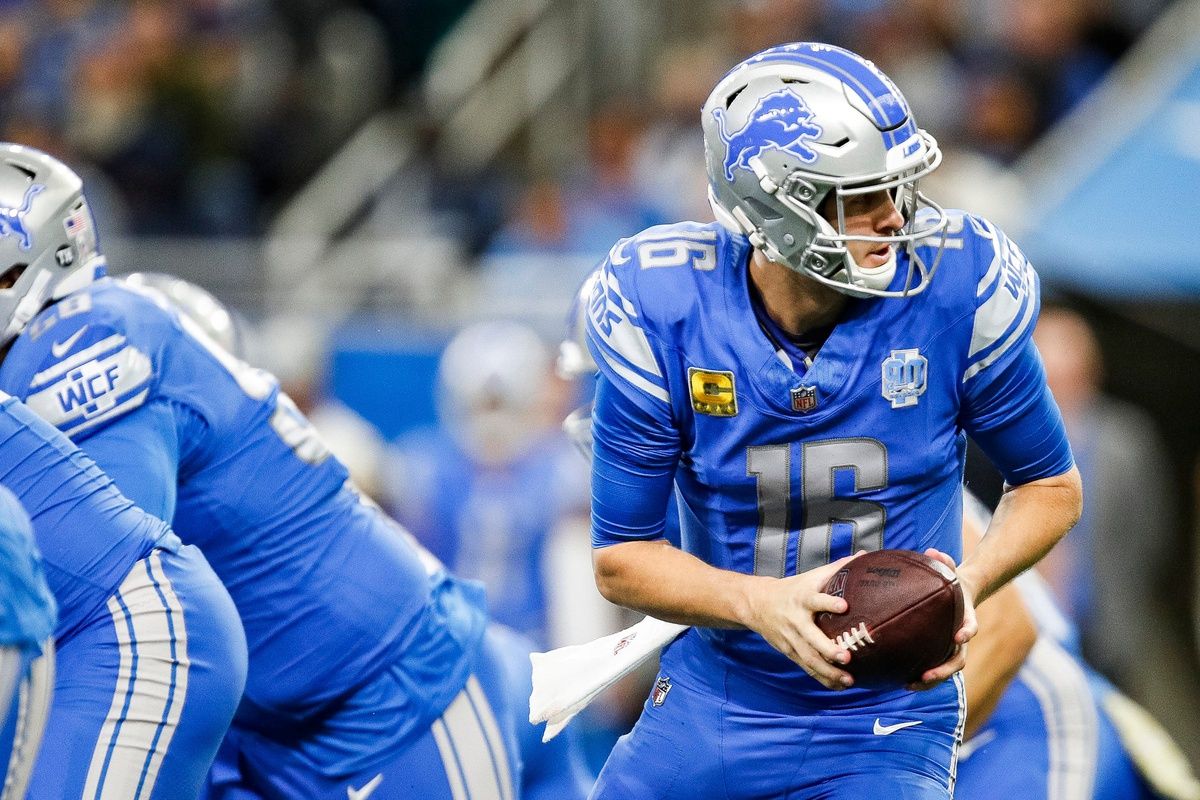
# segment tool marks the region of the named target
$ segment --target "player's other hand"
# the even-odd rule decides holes
[[[853,685],[853,677],[839,666],[849,662],[851,653],[826,636],[815,623],[815,614],[824,611],[843,614],[847,607],[846,600],[822,592],[825,585],[856,554],[791,577],[781,579],[769,578],[756,579],[748,596],[749,616],[746,626],[763,636],[767,642],[801,667],[811,676],[827,688],[841,690]]]
[[[916,691],[924,691],[941,683],[963,668],[966,661],[966,644],[978,632],[978,625],[974,607],[973,587],[959,577],[964,601],[963,622],[955,636],[956,647],[952,657],[942,664],[923,673],[919,682],[911,684],[906,688]],[[949,554],[930,548],[925,551],[926,555],[945,564],[957,573],[957,566]]]

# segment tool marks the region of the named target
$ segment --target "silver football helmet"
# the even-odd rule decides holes
[[[181,278],[164,273],[150,272],[135,272],[120,278],[127,285],[144,292],[157,293],[199,326],[202,331],[228,352],[241,359],[246,357],[245,337],[238,321],[225,305],[205,289]]]
[[[78,175],[58,160],[36,149],[9,143],[0,143],[0,347],[10,343],[45,305],[85,286],[104,274],[105,262],[98,249],[95,224],[82,191],[82,181]]]
[[[583,282],[573,298],[571,307],[568,313],[566,336],[560,344],[555,370],[561,379],[570,380],[594,374],[598,371],[598,367],[589,350],[586,339],[587,308],[598,274],[592,271]]]
[[[770,48],[737,65],[715,86],[702,111],[710,201],[719,223],[745,236],[769,258],[830,287],[855,296],[909,296],[926,289],[942,257],[940,235],[948,223],[945,211],[917,189],[919,180],[937,168],[942,156],[935,139],[916,125],[904,97],[890,79],[868,61],[848,51],[825,44],[797,43]],[[896,235],[849,235],[844,228],[846,197],[888,190],[907,223]],[[856,263],[846,245],[854,240],[892,245],[891,259],[884,265],[868,269]],[[930,266],[918,257],[915,244],[926,237],[937,248]],[[906,250],[908,273],[902,283],[893,289],[899,248]],[[820,211],[832,191],[831,223]]]
[[[465,453],[483,465],[501,465],[513,462],[527,451],[544,434],[548,384],[552,369],[551,354],[539,335],[527,325],[513,321],[487,321],[472,324],[458,333],[447,346],[439,361],[436,403],[440,419]]]

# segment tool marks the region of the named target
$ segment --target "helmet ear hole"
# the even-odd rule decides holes
[[[28,267],[27,263],[18,263],[11,266],[0,275],[0,290],[8,289],[14,286]]]
[[[760,216],[765,221],[777,220],[782,218],[782,213],[753,197],[747,197],[743,201],[752,208],[754,212]]]

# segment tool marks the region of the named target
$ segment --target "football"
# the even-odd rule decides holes
[[[946,661],[955,651],[954,635],[962,623],[965,606],[962,592],[955,573],[944,564],[922,553],[904,550],[881,550],[866,553],[852,560],[829,580],[824,589],[825,593],[844,598],[849,606],[845,613],[820,612],[816,617],[817,624],[825,634],[851,652],[850,662],[844,667],[860,686],[901,685],[917,681],[925,671]]]

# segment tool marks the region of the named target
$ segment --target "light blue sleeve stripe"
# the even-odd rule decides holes
[[[610,265],[606,264],[599,270],[588,305],[587,338],[600,368],[616,381],[633,387],[643,394],[669,405],[670,397],[662,366],[638,318],[637,308],[625,295]]]
[[[999,337],[993,340],[991,344],[972,354],[968,359],[968,364],[973,366],[985,361],[992,363],[995,359],[990,357],[1000,348],[1006,349],[1011,346],[1015,338],[1020,336],[1029,325],[1032,316],[1030,307],[1033,301],[1030,296],[1026,294],[1022,299],[1012,319]]]

